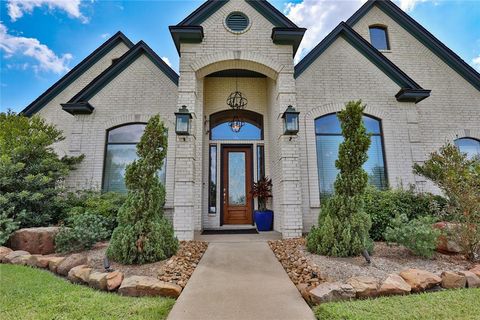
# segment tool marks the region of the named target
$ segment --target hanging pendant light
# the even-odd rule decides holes
[[[234,113],[234,115],[232,119],[229,123],[229,125],[231,129],[234,133],[238,133],[244,125],[245,123],[243,120]]]
[[[240,118],[237,113],[240,109],[241,110],[245,109],[248,103],[247,99],[238,89],[238,78],[237,73],[238,69],[236,67],[235,72],[235,91],[231,93],[227,99],[226,103],[233,111],[233,117],[229,124],[232,131],[238,133],[245,124]]]

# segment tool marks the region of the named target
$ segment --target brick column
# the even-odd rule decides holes
[[[174,208],[173,223],[175,234],[179,240],[193,240],[194,236],[194,217],[193,213],[195,204],[194,200],[195,188],[195,136],[192,135],[188,136],[177,136],[176,143],[175,161]]]
[[[283,135],[283,119],[280,117],[289,105],[296,107],[296,100],[295,81],[292,72],[285,71],[279,74],[277,81],[278,94],[277,95],[278,117],[276,125],[278,129],[278,146],[277,159],[278,170],[280,170],[279,185],[278,191],[280,192],[280,204],[282,224],[282,234],[283,238],[301,237],[303,229],[303,219],[301,203],[302,199],[301,192],[301,184],[300,177],[301,175],[299,158],[300,154],[299,140],[297,136]]]

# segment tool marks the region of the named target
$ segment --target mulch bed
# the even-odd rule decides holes
[[[461,255],[448,255],[436,252],[432,259],[427,259],[413,255],[410,250],[402,246],[390,246],[383,242],[375,242],[374,252],[371,257],[372,262],[369,266],[363,257],[336,258],[312,254],[306,251],[305,247],[300,248],[308,259],[322,271],[329,281],[345,281],[350,278],[356,276],[370,276],[382,280],[392,273],[398,273],[408,268],[412,268],[424,270],[437,274],[447,270],[452,271],[458,271],[467,270],[474,266]]]
[[[186,284],[207,248],[208,243],[199,241],[180,241],[180,246],[176,255],[167,260],[141,265],[125,265],[110,261],[111,269],[120,271],[126,276],[146,276],[158,278],[159,280],[176,284],[184,288]],[[93,249],[79,253],[87,255],[89,266],[97,270],[104,270],[103,263],[105,252],[108,246],[108,242],[103,242],[97,244]]]
[[[317,284],[323,281],[345,281],[350,278],[356,276],[371,276],[380,279],[384,278],[391,273],[397,273],[408,268],[413,268],[420,269],[435,273],[439,273],[446,270],[455,271],[461,271],[473,267],[473,264],[468,261],[461,255],[448,255],[436,252],[433,259],[425,259],[414,255],[406,248],[402,246],[390,246],[383,242],[376,242],[374,251],[371,257],[372,262],[369,266],[362,256],[357,257],[339,258],[323,256],[309,253],[305,247],[305,238],[296,238],[283,240],[269,241],[269,245],[293,282],[297,285],[300,283]],[[318,277],[311,276],[316,273]]]
[[[305,246],[305,239],[301,238],[297,238],[295,239],[289,239],[268,241],[268,244],[294,284],[298,286],[302,284],[312,288],[318,286],[320,283],[325,281],[324,275],[321,272],[320,268],[314,264],[311,260],[306,257],[302,248]]]

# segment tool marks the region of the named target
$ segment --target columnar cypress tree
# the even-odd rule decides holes
[[[107,251],[107,255],[116,261],[127,264],[136,263],[140,264],[158,261],[172,256],[178,250],[178,241],[174,236],[172,224],[163,216],[163,208],[165,200],[165,189],[158,177],[158,172],[164,161],[167,149],[167,130],[157,114],[149,120],[142,137],[137,147],[138,160],[127,166],[125,177],[125,183],[128,190],[127,198],[124,204],[119,210],[118,227],[114,230],[110,244]]]
[[[364,108],[360,101],[352,101],[347,103],[346,108],[338,113],[344,139],[339,148],[339,156],[335,163],[340,172],[337,176],[334,186],[335,192],[333,196],[327,200],[320,213],[318,221],[318,228],[313,227],[307,238],[307,247],[309,251],[319,254],[333,256],[350,256],[360,254],[369,244],[369,230],[371,226],[370,218],[364,210],[364,202],[363,197],[368,181],[368,176],[362,166],[368,159],[367,151],[370,145],[370,138],[363,123],[362,116]]]

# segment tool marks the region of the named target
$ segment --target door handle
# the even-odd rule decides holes
[[[223,188],[223,202],[225,206],[226,203],[226,188]]]

